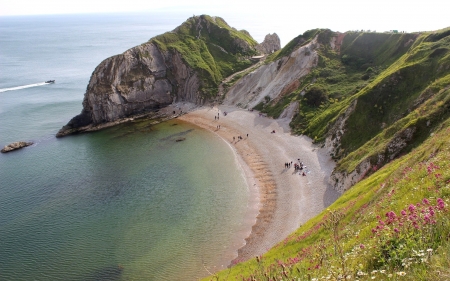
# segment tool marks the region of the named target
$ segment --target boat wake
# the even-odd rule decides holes
[[[18,90],[28,88],[34,87],[41,86],[54,83],[55,82],[51,82],[47,81],[48,82],[44,82],[32,84],[20,86],[8,88],[4,88],[0,89],[0,93],[2,92]],[[53,81],[55,80],[50,80]]]

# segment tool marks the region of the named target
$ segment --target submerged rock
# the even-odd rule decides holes
[[[16,142],[6,145],[1,151],[2,153],[6,153],[9,152],[29,146],[33,144],[33,142],[29,142],[19,141],[20,142]]]

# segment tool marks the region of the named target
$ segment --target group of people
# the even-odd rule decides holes
[[[294,163],[293,161],[285,163],[285,168],[287,169],[291,167],[293,163],[295,173],[296,172],[299,171],[301,171],[301,176],[306,176],[305,170],[306,172],[306,166],[298,158],[298,163]]]
[[[240,136],[237,136],[237,140],[242,140],[243,140],[243,137],[239,135]],[[233,141],[235,141],[236,139],[236,137],[233,136]],[[246,134],[247,139],[248,138],[248,134]]]

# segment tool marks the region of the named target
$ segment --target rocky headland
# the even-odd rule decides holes
[[[234,72],[250,66],[254,63],[250,59],[252,55],[280,50],[280,40],[276,34],[266,35],[266,40],[258,45],[246,31],[239,31],[229,26],[222,18],[203,16],[191,18],[174,30],[154,38],[143,44],[130,49],[122,54],[105,59],[94,71],[91,77],[84,97],[82,112],[74,118],[57,133],[57,137],[80,132],[96,130],[125,121],[138,116],[150,115],[154,118],[165,118],[156,112],[171,104],[182,101],[200,105],[213,100],[217,94],[218,86],[223,78]]]

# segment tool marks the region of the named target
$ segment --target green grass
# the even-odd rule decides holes
[[[150,39],[150,42],[155,44],[163,51],[175,51],[181,54],[183,59],[190,67],[196,71],[200,78],[202,83],[201,90],[206,97],[213,97],[217,93],[217,89],[223,78],[248,67],[254,63],[247,58],[257,53],[254,47],[258,44],[247,32],[240,32],[230,27],[223,19],[218,17],[214,18],[206,15],[201,15],[203,16],[190,18],[172,32],[168,32]],[[142,57],[149,54],[141,54]]]
[[[276,118],[292,101],[298,101],[300,105],[299,112],[290,123],[294,132],[308,135],[318,142],[323,141],[334,122],[356,101],[356,107],[345,124],[345,130],[338,156],[337,171],[352,172],[364,159],[371,159],[372,167],[357,184],[347,191],[326,210],[306,223],[284,240],[263,255],[237,264],[204,280],[345,280],[427,280],[450,280],[450,274],[450,143],[450,32],[448,28],[434,32],[419,34],[396,34],[352,33],[346,35],[339,55],[325,43],[318,50],[319,58],[318,67],[299,81],[299,87],[278,100],[268,100],[258,105],[258,109]],[[329,98],[317,107],[307,103],[302,93],[307,91],[311,84],[325,89]],[[403,148],[395,154],[389,151],[390,143],[408,129],[414,132]],[[290,42],[285,48],[272,55],[272,60],[284,57],[308,40],[302,35]],[[311,32],[325,42],[330,34],[320,29]],[[380,154],[385,157],[382,163],[378,163]]]
[[[370,177],[360,182],[344,194],[326,210],[302,226],[283,241],[260,257],[234,265],[230,268],[204,280],[298,280],[338,280],[339,275],[356,280],[371,280],[375,276],[376,280],[447,280],[450,273],[449,266],[450,243],[444,238],[450,236],[450,216],[449,212],[450,194],[450,121],[447,119],[435,134],[410,153],[390,163],[376,172]],[[409,219],[411,204],[414,204],[416,218]],[[390,212],[395,213],[395,218],[386,216]],[[434,215],[429,214],[430,205],[433,209]],[[407,216],[402,216],[402,210],[406,212]],[[443,203],[438,203],[441,198]]]

